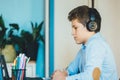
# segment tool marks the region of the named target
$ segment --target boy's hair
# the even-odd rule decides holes
[[[81,23],[85,26],[88,27],[86,25],[90,20],[90,9],[93,9],[92,14],[94,14],[95,18],[95,22],[97,23],[97,29],[93,32],[97,32],[96,33],[100,31],[101,25],[101,17],[98,11],[94,8],[89,8],[88,6],[82,5],[84,6],[80,6],[75,8],[69,12],[68,17],[69,21],[71,21],[75,19],[78,19],[80,23]]]

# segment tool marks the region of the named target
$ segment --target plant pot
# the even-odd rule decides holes
[[[16,57],[16,52],[12,44],[8,44],[4,46],[6,47],[2,49],[1,54],[3,54],[5,58],[5,61],[8,62],[13,62]]]

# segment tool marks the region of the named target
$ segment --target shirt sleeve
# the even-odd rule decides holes
[[[78,73],[78,68],[80,60],[80,56],[81,50],[77,53],[77,56],[75,58],[70,64],[67,69],[67,72],[69,76],[73,75],[77,73]]]
[[[100,43],[95,43],[94,41],[94,43],[88,46],[87,45],[86,56],[86,64],[84,70],[85,71],[77,74],[75,74],[71,76],[66,77],[66,80],[93,80],[92,75],[94,68],[97,67],[101,70],[102,64],[104,59],[105,53],[105,46]],[[70,66],[73,68],[76,68],[72,66]]]

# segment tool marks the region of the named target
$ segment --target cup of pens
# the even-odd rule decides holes
[[[26,76],[26,69],[12,69],[12,80],[25,80]]]
[[[19,54],[19,57],[18,55],[14,61],[14,64],[12,66],[12,80],[26,80],[26,64],[29,62],[30,58],[26,57],[25,54]]]

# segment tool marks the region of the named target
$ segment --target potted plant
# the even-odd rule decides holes
[[[5,27],[4,21],[2,17],[2,14],[0,17],[0,35],[1,33],[0,40],[0,52],[2,55],[3,53],[7,62],[13,62],[13,61],[17,54],[18,56],[20,52],[21,53],[25,53],[26,55],[27,56],[32,58],[30,59],[36,61],[37,57],[38,50],[39,44],[38,42],[41,41],[44,43],[45,42],[44,39],[44,35],[41,34],[41,31],[43,27],[43,22],[44,24],[43,20],[40,24],[35,23],[34,25],[32,21],[31,23],[32,33],[31,33],[28,31],[22,30],[20,35],[19,36],[14,34],[13,32],[16,30],[19,31],[19,25],[17,23],[13,23],[9,24],[9,29]],[[5,32],[8,31],[8,33]],[[9,49],[8,47],[9,45]],[[11,53],[10,51],[11,49]]]
[[[0,35],[1,33],[0,40],[0,54],[4,55],[6,62],[13,62],[14,58],[15,60],[16,54],[16,50],[15,52],[13,41],[12,42],[13,32],[15,30],[19,30],[19,27],[15,24],[10,24],[10,28],[7,35],[6,31],[9,29],[5,27],[4,21],[2,17],[2,14],[0,17]]]
[[[44,44],[44,35],[41,34],[41,31],[43,27],[43,22],[44,24],[43,20],[40,24],[35,23],[34,25],[32,21],[31,23],[32,33],[31,33],[28,31],[22,30],[21,32],[21,36],[25,43],[25,51],[24,51],[27,56],[32,58],[31,59],[31,60],[36,61],[37,57],[38,49],[39,46],[38,41],[42,41]]]

